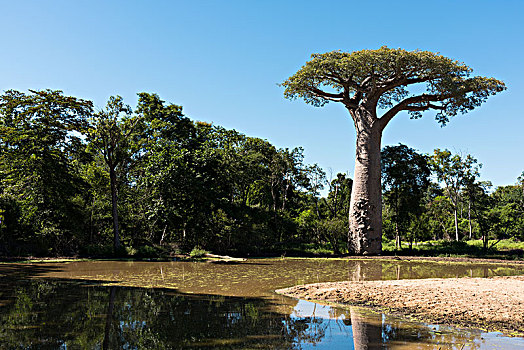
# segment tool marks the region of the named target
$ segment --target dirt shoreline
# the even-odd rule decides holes
[[[297,286],[276,291],[277,293],[300,299],[348,305],[368,306],[386,313],[431,323],[483,329],[490,331],[500,331],[506,335],[524,337],[524,276],[513,276],[509,277],[429,279],[343,282],[321,283]]]
[[[514,260],[487,258],[469,257],[443,257],[421,256],[397,256],[391,255],[369,256],[359,256],[343,255],[339,256],[323,255],[313,256],[288,256],[289,259],[336,259],[359,260],[382,260],[414,262],[421,261],[437,262],[476,263],[503,264],[517,265],[524,264],[524,260]],[[66,256],[46,257],[24,256],[0,256],[0,262],[7,263],[32,262],[49,262],[99,260],[112,260],[116,261],[125,260],[135,260],[139,261],[149,258],[139,257],[125,257],[103,256]],[[151,259],[156,259],[170,261],[174,258],[188,258],[190,255],[179,254],[169,257],[157,257]],[[253,256],[249,257],[242,257],[247,259],[268,258],[281,258],[281,256]]]

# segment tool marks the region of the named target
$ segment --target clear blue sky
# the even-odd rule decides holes
[[[122,95],[131,106],[136,105],[136,93],[144,91],[157,93],[166,101],[182,105],[187,116],[238,130],[250,136],[261,137],[280,147],[304,146],[307,163],[317,163],[328,171],[353,173],[355,134],[347,113],[340,105],[332,104],[318,109],[301,102],[283,99],[283,89],[277,85],[301,67],[313,53],[339,49],[345,51],[378,48],[383,45],[396,48],[432,50],[462,61],[474,69],[475,74],[495,77],[506,82],[508,90],[492,98],[477,110],[454,118],[446,128],[439,127],[430,114],[419,120],[409,120],[408,115],[398,115],[384,132],[383,146],[403,143],[426,153],[438,147],[471,154],[484,164],[481,178],[499,185],[513,184],[524,169],[524,120],[522,111],[524,96],[524,1],[468,1],[245,1],[23,1],[0,0],[0,90],[61,89],[67,94],[92,100],[102,108],[110,95]]]

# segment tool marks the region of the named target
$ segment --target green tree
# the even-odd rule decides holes
[[[341,251],[341,245],[347,236],[349,208],[352,184],[352,179],[347,178],[345,174],[339,173],[334,177],[329,184],[329,191],[327,197],[322,197],[323,207],[320,225],[325,238],[331,245],[335,254],[339,254]]]
[[[134,172],[136,179],[139,200],[133,206],[139,210],[138,215],[145,234],[142,238],[154,243],[176,242],[189,249],[196,245],[205,246],[211,245],[213,241],[214,228],[212,224],[215,209],[221,208],[225,196],[226,186],[230,184],[230,169],[224,169],[220,150],[224,135],[211,125],[206,123],[194,123],[183,115],[181,106],[166,103],[154,94],[140,93],[137,112],[141,117],[145,128],[143,133],[147,140],[140,152],[140,158]]]
[[[347,176],[343,173],[338,173],[336,177],[330,182],[328,197],[325,201],[327,205],[332,216],[335,217],[335,216],[347,219],[349,214],[349,209],[353,180]]]
[[[524,211],[524,170],[521,175],[517,178],[517,184],[516,184],[520,189],[521,194],[520,199],[521,206],[523,213]]]
[[[524,239],[524,213],[522,205],[522,189],[517,181],[517,185],[500,186],[492,193],[490,209],[488,214],[491,220],[490,230],[492,234],[492,238],[499,240],[509,238]]]
[[[464,182],[464,187],[462,192],[462,196],[467,200],[468,219],[469,239],[473,239],[474,234],[473,223],[475,216],[482,210],[485,205],[485,198],[489,196],[487,196],[487,189],[492,186],[491,182],[487,181],[477,182],[475,176],[471,176],[466,178]],[[477,219],[477,223],[480,224]]]
[[[423,209],[422,200],[428,188],[429,184],[430,169],[428,162],[428,157],[419,153],[415,150],[404,145],[400,144],[397,146],[387,146],[383,148],[381,156],[382,158],[382,180],[384,191],[384,202],[391,208],[392,216],[395,226],[395,245],[396,249],[401,249],[401,234],[407,231],[411,219],[422,214]]]
[[[92,102],[63,95],[62,91],[44,90],[40,91],[30,90],[28,94],[10,89],[0,96],[0,186],[1,196],[0,200],[9,210],[3,215],[7,218],[4,229],[12,234],[9,240],[17,240],[19,245],[26,243],[45,254],[49,254],[48,248],[56,253],[63,253],[65,249],[70,249],[80,242],[75,240],[82,232],[83,225],[81,205],[81,199],[85,184],[81,180],[78,173],[78,155],[83,152],[82,134],[86,132],[87,118],[92,114]]]
[[[479,168],[483,165],[477,164],[477,160],[470,155],[467,155],[463,157],[457,154],[453,156],[450,151],[446,150],[435,149],[431,160],[431,164],[438,180],[444,183],[447,196],[451,201],[453,207],[453,211],[455,227],[455,239],[459,242],[458,210],[460,203],[462,190],[466,188],[468,183],[474,182],[474,179],[479,176]]]
[[[489,240],[489,236],[493,222],[493,216],[490,211],[493,201],[488,192],[489,188],[493,185],[488,181],[474,182],[468,181],[465,192],[467,194],[470,212],[469,213],[476,222],[479,228],[484,250],[487,252]]]
[[[479,77],[470,77],[472,69],[461,63],[428,51],[408,51],[383,47],[377,50],[364,50],[350,53],[335,51],[322,54],[313,54],[311,59],[295,74],[283,82],[285,98],[302,98],[307,103],[317,106],[322,106],[329,102],[340,102],[346,107],[353,121],[357,133],[355,170],[349,218],[350,226],[348,237],[351,251],[357,254],[378,254],[381,250],[381,187],[380,156],[382,132],[389,122],[401,111],[406,111],[414,118],[420,118],[424,111],[437,110],[436,120],[444,126],[452,116],[469,111],[480,105],[490,96],[505,89],[504,83],[493,78]],[[419,93],[421,84],[425,84],[425,92]],[[379,110],[385,112],[379,117]]]
[[[118,177],[123,178],[127,175],[128,162],[132,159],[134,151],[136,152],[137,147],[134,143],[136,136],[134,133],[137,129],[139,118],[133,114],[130,106],[124,104],[123,99],[119,96],[111,96],[106,106],[105,110],[99,112],[93,116],[89,133],[89,145],[102,155],[106,166],[109,172],[113,226],[113,244],[115,252],[119,251],[121,247],[120,234],[120,228],[118,210]]]

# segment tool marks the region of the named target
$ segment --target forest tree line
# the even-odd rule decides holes
[[[109,254],[115,248],[129,254],[154,255],[157,250],[188,251],[196,247],[213,251],[234,254],[262,254],[301,244],[316,244],[342,254],[347,247],[349,205],[352,181],[346,173],[329,176],[317,165],[305,164],[302,148],[279,149],[267,141],[204,122],[193,121],[184,115],[180,106],[163,102],[157,94],[139,93],[137,106],[133,110],[118,96],[110,98],[105,108],[96,111],[91,102],[50,90],[22,92],[11,90],[0,96],[0,255],[32,255]],[[499,239],[512,237],[524,241],[524,175],[513,185],[493,189],[490,183],[478,181],[480,165],[474,157],[437,149],[432,155],[424,155],[404,145],[383,147],[382,155],[383,211],[384,239],[413,242],[431,239],[465,240],[470,239]]]

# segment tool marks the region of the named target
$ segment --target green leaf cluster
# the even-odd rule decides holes
[[[385,47],[379,49],[350,52],[333,51],[321,54],[313,54],[307,63],[293,75],[282,83],[285,97],[291,99],[299,98],[312,105],[319,107],[333,101],[342,103],[351,111],[363,106],[369,109],[379,108],[383,110],[389,109],[393,115],[403,110],[408,111],[414,119],[421,117],[423,112],[432,109],[437,111],[436,120],[444,126],[451,117],[459,113],[465,113],[479,106],[490,96],[502,91],[506,88],[504,83],[494,78],[471,76],[472,69],[463,63],[432,52],[419,50],[409,51]],[[384,113],[386,119],[393,117]]]

